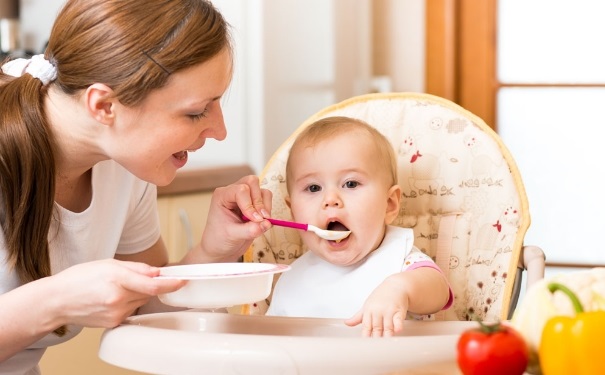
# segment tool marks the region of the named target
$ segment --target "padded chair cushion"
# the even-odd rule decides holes
[[[480,319],[490,321],[507,319],[515,272],[525,233],[530,223],[526,194],[519,174],[513,159],[497,135],[481,119],[450,101],[432,95],[412,93],[390,93],[386,94],[371,94],[353,98],[327,108],[308,119],[276,152],[261,175],[261,186],[274,192],[272,216],[277,218],[292,219],[285,201],[285,166],[290,146],[297,135],[303,128],[320,118],[331,116],[347,116],[363,120],[376,127],[389,138],[398,156],[399,180],[402,191],[400,214],[393,224],[414,229],[415,245],[435,260],[449,278],[456,300],[451,308],[437,315],[437,319],[454,320]],[[290,263],[305,251],[296,230],[275,227],[255,241],[245,257],[246,261]],[[250,313],[263,314],[271,298],[250,306]]]

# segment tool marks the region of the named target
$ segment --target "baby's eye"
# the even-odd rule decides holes
[[[313,184],[315,185],[309,185],[306,189],[307,191],[312,192],[312,193],[321,191],[321,186],[317,185]]]
[[[343,186],[344,187],[352,189],[357,187],[359,184],[359,182],[355,181],[346,181]]]

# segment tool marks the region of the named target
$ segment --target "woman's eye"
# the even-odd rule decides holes
[[[352,189],[357,187],[359,184],[359,182],[355,181],[347,181],[346,183],[345,181],[344,187]]]
[[[312,193],[321,191],[321,187],[318,185],[312,185],[308,186],[306,190],[307,190]]]
[[[208,113],[208,108],[205,108],[203,112],[198,114],[191,114],[187,116],[194,121],[196,121],[207,117]]]

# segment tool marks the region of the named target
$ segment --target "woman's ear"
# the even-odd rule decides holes
[[[387,204],[385,216],[385,224],[390,225],[395,219],[399,214],[400,203],[401,197],[401,189],[399,185],[394,185],[388,190],[387,197]]]
[[[113,90],[105,84],[95,83],[87,88],[84,97],[87,112],[96,120],[101,123],[107,125],[111,125],[115,118],[115,98]]]

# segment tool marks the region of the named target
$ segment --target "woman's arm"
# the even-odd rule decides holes
[[[9,358],[45,336],[61,325],[55,306],[56,303],[51,296],[55,296],[61,292],[55,288],[54,284],[45,279],[40,279],[0,295],[0,351],[0,362]]]
[[[162,238],[160,237],[156,243],[152,246],[146,250],[137,253],[131,254],[116,254],[114,259],[125,261],[138,262],[145,263],[151,266],[160,267],[166,266],[169,262],[169,258],[167,250]]]

